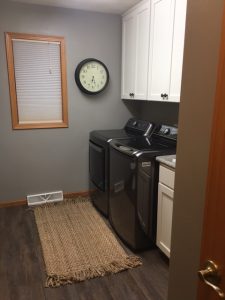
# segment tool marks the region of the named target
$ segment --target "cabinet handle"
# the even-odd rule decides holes
[[[129,95],[130,97],[134,97],[134,93],[130,93]]]
[[[165,94],[161,94],[161,96],[163,99],[164,100],[168,100],[168,94],[164,93]]]

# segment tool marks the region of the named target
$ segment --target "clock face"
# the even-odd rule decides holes
[[[109,74],[106,66],[101,62],[95,59],[86,59],[80,63],[76,69],[75,74],[75,79],[77,84],[81,91],[88,94],[97,94],[104,90],[108,83],[109,79]]]

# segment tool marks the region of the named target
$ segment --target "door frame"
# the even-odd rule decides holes
[[[197,295],[197,290],[198,278],[197,273],[199,266],[201,240],[202,232],[203,214],[205,203],[205,191],[207,180],[209,152],[213,111],[215,96],[219,55],[224,0],[188,0],[184,57],[182,80],[181,101],[179,107],[179,125],[175,187],[173,218],[171,252],[169,281],[168,300],[195,300]]]

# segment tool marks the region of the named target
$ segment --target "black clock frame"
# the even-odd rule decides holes
[[[109,73],[108,69],[104,63],[97,59],[93,58],[88,58],[80,62],[76,68],[74,78],[75,76],[75,81],[79,89],[84,93],[90,95],[95,95],[101,93],[107,86],[109,82]],[[84,87],[81,83],[80,78],[79,74],[80,75],[81,68],[82,68],[84,64],[88,63],[89,62],[96,62],[102,65],[106,72],[107,78],[105,85],[98,91],[90,91],[84,88]]]

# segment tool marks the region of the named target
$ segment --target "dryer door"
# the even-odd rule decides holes
[[[103,191],[105,191],[105,152],[104,148],[90,141],[89,142],[89,171],[90,179],[96,186],[98,188]]]

